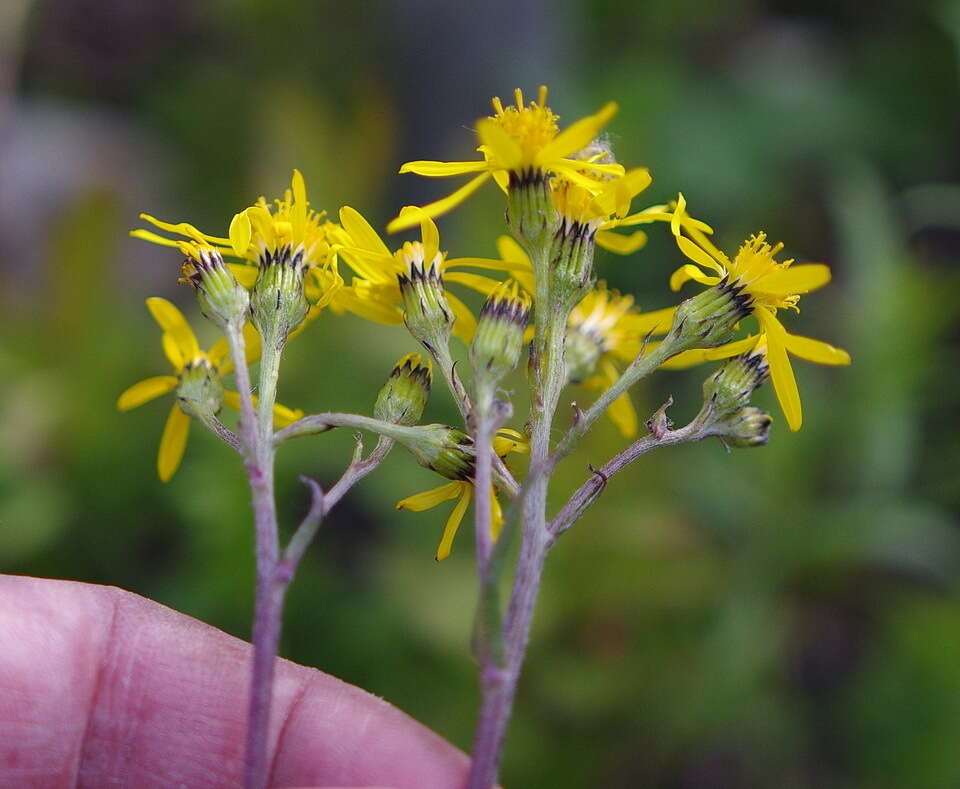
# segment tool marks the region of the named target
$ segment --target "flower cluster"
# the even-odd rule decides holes
[[[378,403],[375,417],[397,430],[424,430],[421,436],[382,433],[408,446],[423,464],[451,480],[443,486],[399,501],[397,508],[418,511],[457,498],[436,556],[444,559],[473,494],[476,465],[475,426],[487,416],[501,384],[531,345],[528,373],[535,385],[548,385],[550,347],[561,350],[551,384],[557,392],[570,383],[601,393],[599,401],[624,437],[633,437],[641,425],[629,393],[646,361],[656,354],[656,366],[682,367],[713,360],[750,359],[751,371],[763,370],[733,410],[712,409],[711,435],[728,435],[717,424],[762,427],[762,438],[727,439],[729,446],[765,443],[770,420],[751,417],[748,395],[769,375],[789,428],[799,429],[803,414],[789,355],[828,365],[849,364],[849,354],[823,342],[787,332],[777,313],[797,309],[800,296],[824,286],[831,278],[827,265],[777,260],[783,248],[758,231],[730,258],[711,242],[712,227],[690,215],[682,192],[670,202],[633,210],[633,201],[653,183],[649,168],[623,166],[601,133],[618,111],[613,101],[562,129],[542,87],[531,102],[517,89],[512,105],[493,98],[493,114],[476,122],[478,160],[451,162],[420,160],[404,163],[399,171],[429,177],[473,176],[451,194],[421,207],[407,206],[386,226],[389,234],[418,227],[419,238],[392,245],[354,207],[342,206],[334,220],[310,203],[303,175],[294,169],[289,190],[272,202],[261,197],[232,216],[225,235],[211,235],[186,222],[170,223],[142,213],[141,218],[155,229],[134,229],[132,236],[179,250],[181,281],[194,287],[203,314],[228,337],[244,336],[247,363],[255,362],[262,348],[278,349],[326,312],[349,313],[388,326],[403,326],[431,358],[410,354],[399,362]],[[162,343],[174,373],[145,380],[125,391],[117,404],[122,411],[174,390],[177,397],[164,430],[158,463],[160,478],[168,481],[180,463],[191,418],[224,435],[219,415],[222,404],[240,408],[240,394],[224,389],[223,380],[235,369],[224,338],[204,353],[181,313],[166,300],[153,298],[147,304],[163,331]],[[634,298],[597,281],[593,265],[595,246],[626,256],[647,244],[646,225],[669,226],[677,247],[688,260],[668,280],[674,292],[692,280],[708,290],[681,303],[644,313],[637,310]],[[458,206],[490,179],[505,193],[509,234],[495,238],[498,257],[450,256],[443,249],[435,220]],[[434,462],[426,449],[441,426],[417,426],[430,390],[431,360],[438,366],[464,417],[464,429],[447,428]],[[496,473],[491,486],[494,540],[501,520],[497,488],[515,493],[517,483],[503,461],[509,453],[530,451],[530,434],[499,426],[490,446]],[[454,336],[469,346],[473,383],[464,384],[448,347]],[[488,297],[478,314],[450,285]],[[303,413],[274,405],[276,426],[297,422]],[[758,331],[737,339],[742,321],[755,318]]]

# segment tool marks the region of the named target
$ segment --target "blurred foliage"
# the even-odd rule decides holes
[[[121,585],[245,637],[251,613],[253,568],[248,499],[238,460],[195,427],[183,468],[169,485],[158,483],[154,468],[165,405],[117,414],[114,399],[130,382],[166,371],[157,331],[141,302],[150,294],[172,297],[200,321],[188,290],[175,285],[172,255],[125,238],[140,209],[215,229],[256,193],[275,194],[297,165],[328,211],[352,203],[382,225],[399,205],[439,196],[446,185],[394,174],[403,159],[471,155],[470,126],[492,94],[549,82],[554,106],[568,119],[615,97],[623,109],[611,128],[620,160],[653,168],[652,203],[683,189],[694,213],[711,221],[725,247],[764,227],[796,257],[830,262],[836,284],[804,302],[801,330],[850,349],[855,365],[845,370],[798,368],[806,415],[803,432],[790,435],[778,420],[770,447],[730,455],[712,443],[650,455],[615,483],[552,555],[508,747],[503,780],[522,787],[943,787],[960,785],[955,746],[960,715],[960,568],[958,451],[960,183],[957,140],[960,7],[956,2],[679,2],[497,2],[462,12],[438,1],[317,5],[293,0],[147,4],[107,0],[13,0],[1,15],[0,102],[0,376],[0,569]],[[396,513],[392,503],[435,482],[398,450],[326,523],[291,590],[282,652],[382,695],[466,749],[478,700],[468,643],[473,596],[470,541],[462,534],[450,561],[434,565],[431,552],[447,512]],[[414,348],[404,333],[327,315],[289,349],[281,390],[283,402],[312,410],[363,409],[398,356]],[[296,471],[332,481],[349,458],[351,435],[334,433],[284,448],[278,472],[281,515],[292,524],[308,503]],[[673,302],[665,282],[678,254],[655,227],[649,247],[629,259],[601,258],[601,275],[651,309]],[[502,227],[499,197],[490,189],[442,223],[444,246],[457,254],[490,254]],[[697,410],[700,373],[663,373],[635,397],[645,413],[674,393],[677,420]],[[605,422],[557,478],[567,490],[621,444]],[[438,393],[424,418],[453,421],[453,407]]]

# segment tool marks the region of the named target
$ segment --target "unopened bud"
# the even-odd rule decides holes
[[[711,406],[714,419],[722,419],[747,405],[753,392],[766,380],[769,374],[769,367],[765,353],[761,349],[740,355],[728,360],[712,375],[703,384],[704,403]]]
[[[402,249],[407,268],[406,274],[398,274],[398,282],[404,306],[404,321],[412,336],[432,352],[447,345],[455,321],[455,317],[446,300],[445,291],[438,258],[428,262],[423,260],[423,245],[418,242],[407,242]]]
[[[684,301],[677,307],[669,337],[679,344],[679,350],[714,347],[728,341],[732,335],[733,327],[751,312],[752,300],[741,285],[731,285],[726,279],[693,297]]]
[[[469,351],[470,359],[478,385],[482,382],[485,387],[492,388],[517,366],[524,347],[524,334],[529,318],[531,300],[515,280],[507,280],[491,293],[481,310],[476,331]]]
[[[304,321],[309,309],[309,303],[304,292],[304,279],[305,267],[302,247],[294,253],[288,245],[281,248],[275,253],[260,260],[260,271],[251,293],[251,308],[252,322],[266,342],[273,340],[279,346]]]
[[[412,353],[399,360],[393,369],[387,381],[378,394],[373,414],[377,419],[402,425],[413,425],[418,422],[428,401],[431,385],[431,364],[430,360],[422,361],[420,354]]]
[[[240,326],[246,321],[250,300],[248,292],[236,279],[224,262],[219,250],[206,247],[200,247],[191,251],[183,266],[183,281],[188,282],[195,287],[202,313],[223,331],[229,322]]]
[[[510,171],[507,192],[506,221],[511,232],[526,249],[541,249],[547,247],[560,222],[560,217],[553,203],[549,174],[536,167],[519,172]]]
[[[563,217],[552,242],[549,274],[551,285],[551,292],[563,311],[568,312],[589,292],[594,282],[593,269],[596,227],[591,223],[584,223]]]
[[[718,423],[712,432],[721,438],[725,444],[732,447],[741,448],[767,445],[769,438],[769,432],[772,419],[768,413],[756,407],[745,407],[735,412],[726,419]]]
[[[223,398],[223,387],[218,373],[206,360],[201,358],[188,363],[180,373],[176,393],[181,409],[189,415],[205,420],[216,415],[221,409]]]
[[[473,478],[475,471],[475,458],[472,438],[468,434],[455,428],[438,424],[415,427],[401,441],[420,464],[451,480],[467,480]]]

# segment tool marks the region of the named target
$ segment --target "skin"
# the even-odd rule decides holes
[[[0,786],[52,787],[237,787],[241,780],[250,645],[151,601],[119,589],[72,582],[0,575]],[[319,671],[278,660],[271,737],[271,787],[394,787],[398,789],[459,789],[465,782],[469,761],[463,753],[386,702]]]

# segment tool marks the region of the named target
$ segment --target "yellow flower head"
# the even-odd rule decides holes
[[[401,325],[403,321],[401,281],[434,276],[441,283],[458,283],[485,294],[493,292],[500,284],[498,280],[457,269],[468,268],[508,271],[518,268],[516,264],[498,260],[479,258],[449,258],[440,248],[439,232],[433,219],[419,208],[405,207],[400,216],[413,216],[420,225],[421,240],[404,242],[400,248],[392,251],[362,215],[350,206],[344,206],[340,212],[344,241],[339,253],[356,275],[349,288],[344,289],[334,306],[348,310],[370,320],[391,325]],[[453,331],[466,342],[470,342],[476,327],[476,321],[469,308],[448,290],[444,296],[456,320]]]
[[[307,198],[305,182],[300,171],[294,169],[289,190],[269,204],[262,195],[256,203],[235,215],[230,224],[228,238],[205,234],[189,223],[169,223],[141,213],[140,218],[160,229],[184,237],[171,239],[148,230],[138,229],[131,232],[132,236],[157,244],[176,247],[185,255],[184,276],[191,279],[199,265],[203,264],[204,250],[211,249],[238,262],[227,264],[241,285],[250,288],[256,281],[260,268],[276,264],[284,264],[304,269],[307,277],[305,287],[308,299],[312,302],[314,315],[334,298],[342,283],[338,273],[334,246],[339,236],[339,226],[325,219],[325,212],[311,209]]]
[[[777,317],[777,311],[784,308],[796,310],[801,295],[823,287],[831,278],[829,267],[820,263],[793,264],[793,259],[778,262],[776,258],[783,248],[782,242],[771,246],[762,232],[750,237],[731,260],[696,229],[692,231],[678,222],[674,227],[674,235],[680,249],[692,262],[681,267],[672,275],[670,283],[673,290],[679,290],[686,281],[692,280],[708,286],[716,286],[741,302],[758,321],[769,361],[771,378],[781,407],[791,430],[797,431],[802,424],[802,412],[798,389],[787,351],[799,357],[823,364],[837,365],[850,364],[850,357],[846,352],[817,340],[789,334]],[[741,352],[760,341],[753,337],[706,351],[689,351],[672,360],[670,366],[682,366],[686,360],[697,361],[709,358],[725,358]],[[683,212],[685,204],[678,203],[677,211]],[[683,235],[683,231],[690,233],[690,238]]]
[[[590,389],[605,390],[620,377],[619,362],[633,360],[640,351],[643,340],[649,335],[666,333],[670,328],[675,307],[648,313],[639,313],[635,310],[633,297],[609,290],[602,280],[572,311],[568,319],[566,343],[567,376],[570,381],[581,381]],[[612,403],[607,413],[625,437],[634,437],[638,428],[637,415],[628,393],[624,393]],[[587,378],[595,369],[598,375]]]
[[[416,512],[425,511],[452,499],[458,500],[447,520],[435,555],[436,561],[442,561],[450,555],[453,541],[473,496],[474,486],[472,479],[450,481],[442,486],[405,498],[395,504],[397,510],[405,509]],[[494,452],[502,459],[511,453],[525,454],[529,452],[529,445],[526,438],[517,431],[505,428],[498,431],[492,445]],[[503,524],[503,515],[496,493],[495,487],[491,485],[492,522],[491,526],[493,539],[497,539]]]
[[[221,380],[233,370],[226,339],[219,340],[207,351],[201,350],[193,331],[180,311],[170,302],[157,296],[146,300],[147,307],[162,330],[162,347],[173,369],[173,375],[157,376],[140,381],[123,392],[116,403],[120,411],[130,410],[181,387],[190,380],[200,377],[202,385],[215,388],[215,411],[219,410],[219,401],[239,410],[239,394],[232,391],[222,391]],[[177,470],[183,457],[189,432],[190,418],[178,399],[171,408],[161,440],[157,462],[158,473],[161,481],[168,482]],[[258,333],[248,323],[244,328],[247,363],[255,361],[260,356],[260,342]],[[303,412],[278,405],[273,412],[277,427],[287,425],[303,416]]]
[[[522,90],[515,90],[515,104],[506,106],[497,97],[492,100],[494,115],[478,121],[476,129],[483,159],[479,161],[454,162],[420,161],[407,162],[400,169],[401,174],[410,172],[429,177],[443,177],[479,173],[465,185],[447,197],[423,207],[429,216],[437,217],[455,208],[492,177],[505,192],[512,184],[525,180],[553,178],[579,184],[589,192],[598,193],[603,187],[603,177],[610,175],[622,175],[624,171],[620,164],[596,162],[595,157],[577,158],[572,156],[590,144],[617,111],[617,104],[610,102],[593,115],[582,118],[561,132],[557,123],[558,118],[547,105],[547,88],[541,85],[537,100],[525,104]],[[388,225],[388,232],[396,232],[413,226],[417,221],[415,217],[401,214]]]

